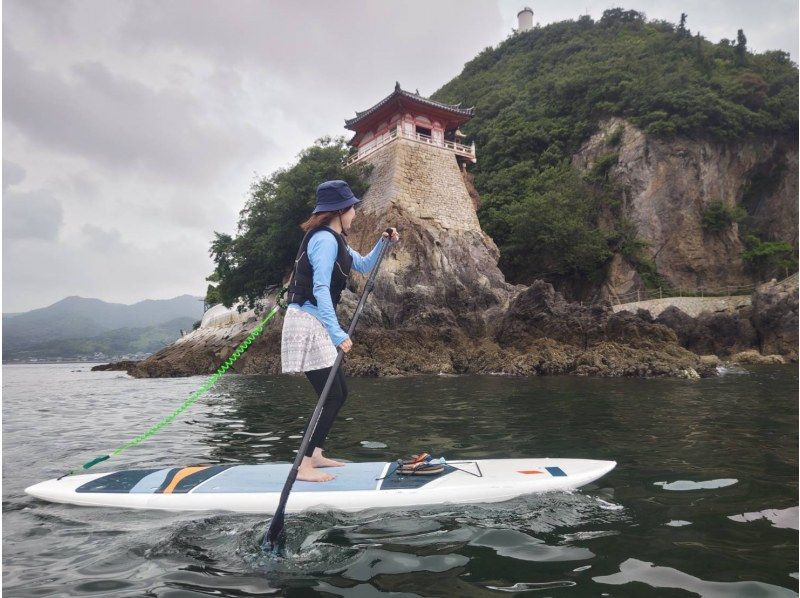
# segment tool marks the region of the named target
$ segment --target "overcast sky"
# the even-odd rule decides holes
[[[303,1],[241,0],[140,0],[125,2],[110,0],[4,0],[3,13],[3,312],[28,311],[76,294],[121,303],[170,298],[183,293],[203,295],[213,264],[207,252],[215,230],[232,233],[252,180],[293,162],[297,154],[320,136],[348,134],[342,121],[389,94],[397,79],[404,88],[428,95],[460,72],[463,65],[482,49],[505,40],[525,2],[502,0]],[[743,28],[752,50],[783,49],[797,62],[797,0],[713,0],[677,2],[642,0],[622,5],[674,22],[686,11],[689,28],[714,42]],[[563,1],[529,2],[540,24],[591,14],[595,18],[617,2]]]

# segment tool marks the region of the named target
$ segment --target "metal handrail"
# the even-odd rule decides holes
[[[723,297],[742,296],[751,294],[764,283],[747,285],[712,287],[699,286],[693,289],[669,288],[658,287],[657,289],[635,290],[615,297],[613,303],[619,305],[657,299],[687,298],[698,297],[702,298],[709,297]],[[784,284],[788,282],[797,282],[799,273],[794,273],[779,281],[778,284]]]
[[[733,286],[710,288],[700,287],[693,289],[666,288],[659,287],[658,289],[638,290],[615,296],[612,302],[616,305],[661,299],[688,298],[707,298],[741,296],[751,295],[757,285],[746,285],[742,286]]]

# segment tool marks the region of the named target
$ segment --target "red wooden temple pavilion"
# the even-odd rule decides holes
[[[356,162],[399,137],[439,147],[453,152],[460,163],[476,163],[475,144],[467,145],[462,142],[464,136],[458,127],[474,116],[474,107],[461,109],[461,104],[450,105],[441,103],[401,89],[397,82],[393,92],[370,108],[356,113],[356,117],[345,120],[345,127],[355,133],[348,143],[356,149],[347,164]]]

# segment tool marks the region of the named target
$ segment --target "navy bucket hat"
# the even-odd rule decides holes
[[[347,182],[340,180],[330,180],[319,185],[316,190],[316,205],[313,213],[328,211],[335,211],[344,209],[359,203],[361,200],[355,197]]]

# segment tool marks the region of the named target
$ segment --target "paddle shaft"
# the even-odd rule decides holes
[[[326,402],[335,377],[344,356],[344,351],[338,346],[337,355],[326,382],[307,427],[289,474],[282,490],[278,506],[262,542],[262,549],[273,549],[283,530],[283,522],[286,504],[293,485],[297,477],[299,466],[303,459],[310,443],[311,437],[317,425],[320,416]],[[348,336],[352,336],[368,295],[373,290],[375,278],[388,247],[391,242],[392,229],[386,229],[390,237],[382,245],[377,261],[370,274],[349,326]]]

